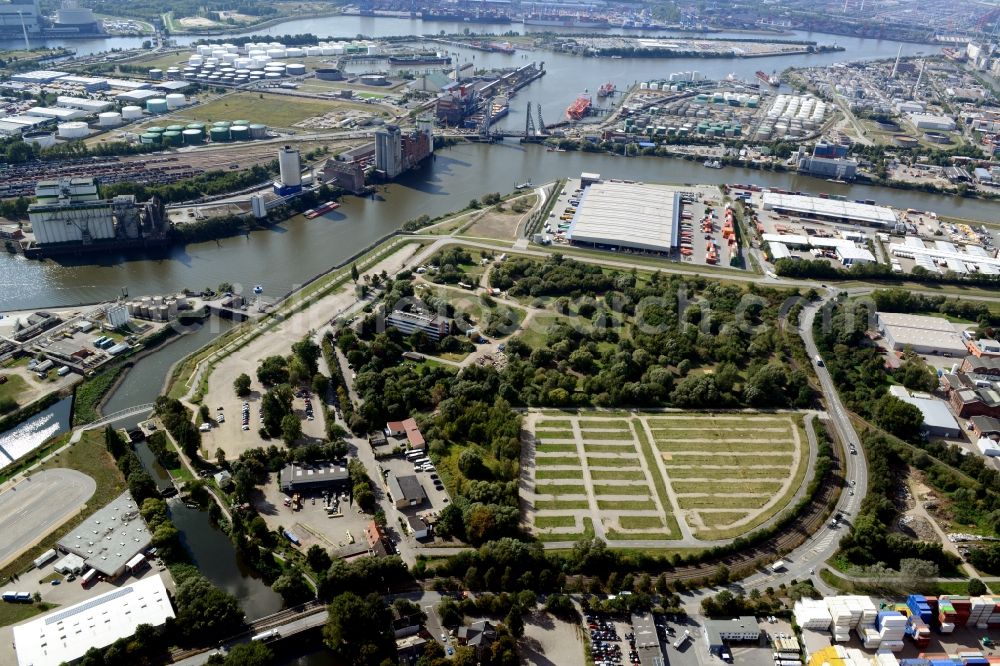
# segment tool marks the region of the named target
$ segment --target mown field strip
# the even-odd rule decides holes
[[[538,469],[535,474],[535,479],[582,479],[583,469]]]
[[[758,430],[740,431],[731,430],[721,431],[713,431],[709,430],[703,431],[686,430],[682,431],[653,430],[653,437],[658,440],[686,440],[709,441],[746,441],[763,442],[792,440],[791,431],[787,428],[777,432],[763,432]]]
[[[586,500],[549,500],[544,499],[535,501],[534,508],[538,511],[559,511],[589,509],[589,502]]]
[[[578,456],[544,456],[538,455],[535,460],[536,466],[540,467],[545,466],[579,466],[580,462]]]
[[[691,478],[734,479],[782,479],[787,477],[792,471],[787,467],[740,468],[736,467],[716,468],[707,466],[693,467],[687,467],[669,466],[668,470],[671,480]]]
[[[696,452],[671,452],[668,457],[664,456],[664,463],[669,472],[677,467],[727,464],[733,461],[722,454],[707,455]],[[790,468],[793,461],[793,455],[779,452],[762,452],[767,457],[758,459],[760,463],[784,469]]]
[[[622,529],[631,529],[635,530],[644,529],[661,529],[665,527],[662,519],[657,516],[633,515],[623,515],[619,517],[618,521]]]
[[[782,481],[744,481],[730,480],[721,485],[712,479],[672,481],[673,490],[678,494],[708,493],[717,494],[721,497],[727,497],[733,494],[754,494],[777,493],[782,487]]]
[[[656,440],[656,447],[661,451],[689,451],[698,453],[713,452],[726,452],[736,454],[766,454],[770,452],[778,452],[785,453],[794,450],[794,443],[789,441],[777,443],[752,443],[744,441],[733,441],[729,442],[709,441],[700,442],[694,441],[669,441]]]
[[[603,500],[598,498],[597,503],[600,510],[621,510],[625,511],[638,510],[656,510],[656,504],[651,500]]]
[[[632,443],[633,437],[630,431],[623,431],[609,430],[605,431],[599,430],[588,429],[581,431],[581,435],[584,440],[589,441],[616,440],[624,440]]]
[[[772,495],[750,496],[712,495],[704,496],[678,495],[678,503],[681,509],[718,508],[731,509],[737,507],[752,509],[758,509],[764,506],[771,499]]]
[[[536,447],[536,452],[541,453],[573,453],[577,452],[577,448],[576,444],[570,443],[557,443],[541,442]]]
[[[705,526],[711,528],[711,527],[726,526],[744,518],[749,514],[747,512],[727,511],[700,511],[698,514]]]
[[[623,468],[629,468],[640,469],[640,465],[635,457],[615,457],[593,456],[587,456],[587,463],[588,467]]]
[[[594,419],[582,418],[577,420],[579,425],[582,429],[595,428],[628,431],[629,429],[627,421],[623,420],[607,419],[608,420],[598,419]]]
[[[620,485],[604,484],[594,484],[593,488],[595,495],[599,496],[620,495],[635,495],[650,496],[651,491],[647,484],[637,485],[625,483]]]
[[[572,430],[537,430],[535,433],[536,439],[546,439],[569,440],[574,440],[574,434]]]
[[[586,495],[586,490],[584,484],[546,483],[544,484],[535,482],[535,493],[538,495]]]
[[[571,419],[544,419],[536,422],[536,430],[543,429],[571,429]]]
[[[539,528],[576,528],[576,516],[535,516],[535,526]]]
[[[609,541],[628,541],[632,540],[641,541],[667,541],[676,538],[665,532],[661,533],[657,532],[623,532],[613,529],[607,531],[606,536]]]
[[[634,481],[645,482],[645,475],[641,469],[610,469],[612,470],[590,468],[590,473],[591,477],[594,481],[613,480],[630,480]]]
[[[626,442],[606,444],[598,444],[584,442],[584,450],[588,453],[598,453],[635,454],[635,450],[634,445],[630,442]]]

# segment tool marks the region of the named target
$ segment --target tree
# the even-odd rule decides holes
[[[936,563],[925,560],[913,558],[902,558],[900,562],[899,570],[905,584],[908,589],[927,589],[933,586],[933,581],[939,574],[939,569]]]
[[[234,389],[238,397],[245,397],[249,395],[251,391],[251,385],[252,381],[249,375],[242,373],[234,380]]]
[[[324,643],[346,663],[357,664],[379,664],[384,659],[392,659],[395,655],[395,644],[391,624],[391,613],[383,600],[378,595],[373,593],[363,598],[351,592],[346,592],[334,597],[328,608],[328,620],[323,629]]]
[[[524,632],[524,624],[520,608],[515,604],[510,610],[505,618],[504,623],[507,628],[515,638],[520,638]]]
[[[968,587],[967,591],[969,596],[980,596],[986,594],[988,590],[986,585],[978,578],[971,578],[968,582]]]
[[[216,449],[215,456],[217,465],[221,467],[225,466],[226,462],[226,455],[224,450],[221,447]]]
[[[289,374],[287,359],[281,356],[271,356],[262,360],[257,370],[257,378],[263,385],[268,387],[277,385],[287,383]]]
[[[919,439],[923,421],[923,415],[919,408],[902,400],[891,394],[887,393],[880,398],[875,406],[874,413],[876,422],[892,434],[902,439],[909,441]]]
[[[180,630],[180,634],[193,641],[215,641],[220,636],[231,635],[243,626],[243,613],[236,598],[216,587],[194,567],[189,565],[176,565],[171,569],[176,582],[177,622]]]
[[[311,569],[315,572],[326,572],[330,567],[332,563],[332,559],[325,548],[317,544],[313,544],[308,550],[306,554],[306,559]]]
[[[359,273],[356,264],[352,263],[350,271],[351,277],[353,282],[357,284],[359,277]]]
[[[272,586],[273,590],[281,595],[286,605],[291,606],[298,605],[314,597],[313,591],[309,586],[302,573],[298,568],[292,568],[278,578]]]
[[[140,468],[128,475],[127,482],[130,492],[136,502],[140,504],[149,498],[158,496],[158,490],[155,482],[150,475]]]
[[[320,347],[308,336],[292,345],[292,351],[295,357],[302,361],[308,372],[308,376],[311,377],[317,372],[318,366],[318,360],[322,353]]]
[[[259,641],[250,641],[252,642],[235,645],[230,649],[223,662],[223,666],[272,666],[275,662],[275,656],[271,648],[267,645]]]
[[[300,419],[293,414],[287,414],[282,418],[281,425],[281,433],[282,439],[286,444],[290,445],[302,437],[302,428]]]

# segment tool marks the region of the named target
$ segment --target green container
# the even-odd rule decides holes
[[[143,144],[160,144],[162,140],[162,135],[158,133],[151,133],[147,132],[140,135],[140,142]]]
[[[162,127],[154,126],[146,129],[146,133],[155,134],[161,134],[166,130]]]
[[[251,137],[249,128],[244,125],[233,125],[230,129],[230,136],[233,141],[248,141]]]
[[[233,124],[229,121],[217,121],[212,123],[212,128],[228,128]]]
[[[189,123],[186,127],[186,129],[192,129],[205,130],[205,123],[198,122]]]
[[[232,125],[236,125],[247,126],[251,125],[249,120],[236,120],[232,122]]]
[[[168,130],[162,134],[162,140],[165,145],[174,146],[179,146],[183,145],[183,140],[181,132]]]
[[[171,125],[166,127],[166,132],[180,132],[186,128],[182,125],[177,124]]]
[[[231,138],[229,127],[212,127],[209,133],[209,136],[212,142],[229,142]]]
[[[182,142],[186,144],[201,144],[204,140],[204,134],[202,130],[195,128],[190,128],[182,131]]]

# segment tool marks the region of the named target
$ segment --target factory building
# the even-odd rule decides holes
[[[668,255],[678,247],[681,206],[680,193],[665,186],[647,184],[616,182],[595,182],[585,188],[566,235],[573,244],[613,249],[624,249]]]
[[[1000,418],[1000,381],[987,375],[970,375],[963,372],[945,374],[942,379],[947,388],[949,401],[956,414],[963,418],[978,416]]]
[[[916,353],[960,357],[965,356],[966,349],[962,337],[951,323],[944,319],[935,317],[907,314],[878,312],[876,316],[877,329],[884,337],[890,348],[895,351],[901,351],[908,348]]]
[[[920,113],[910,114],[910,120],[917,129],[921,129],[943,131],[952,131],[956,129],[956,123],[952,118],[945,116]]]
[[[405,335],[409,335],[419,331],[424,333],[435,342],[452,333],[452,320],[434,315],[397,310],[393,310],[385,316],[385,324],[398,330]]]
[[[13,627],[14,645],[19,666],[53,666],[74,662],[82,657],[92,648],[105,648],[120,639],[132,636],[140,625],[159,627],[175,616],[162,576],[157,574],[67,607],[57,609]]]
[[[30,35],[38,35],[41,31],[40,11],[37,0],[12,0],[8,2],[0,2],[0,36],[8,38],[13,37],[21,39],[25,31]],[[14,75],[12,80],[20,80]]]
[[[705,621],[705,636],[709,651],[713,654],[718,655],[722,653],[728,642],[755,642],[760,640],[760,627],[755,617],[749,616],[743,616],[738,618],[726,619],[709,619]]]
[[[299,150],[287,145],[279,150],[278,160],[279,164],[279,180],[274,182],[274,192],[279,196],[286,196],[302,191],[301,164]]]
[[[145,551],[152,544],[149,529],[139,513],[139,509],[130,492],[126,491],[110,503],[96,512],[57,542],[58,550],[84,557],[85,564],[107,578],[113,579],[125,572],[126,566],[136,555]]]
[[[988,376],[992,379],[1000,380],[1000,358],[989,355],[971,355],[964,358],[961,367],[962,372],[972,374]]]
[[[70,96],[58,96],[56,101],[58,105],[62,107],[79,109],[91,114],[107,110],[114,105],[110,102]]]
[[[394,125],[386,125],[375,132],[375,169],[381,173],[385,179],[392,180],[402,172],[402,140],[400,127]]]
[[[928,435],[933,437],[956,438],[961,437],[961,428],[949,409],[947,402],[930,396],[912,395],[903,387],[898,385],[890,387],[890,392],[901,400],[918,408],[923,416],[923,429]]]
[[[396,508],[418,507],[427,501],[427,495],[417,477],[413,475],[399,476],[390,472],[387,477],[388,490],[391,500]]]
[[[366,171],[374,165],[375,153],[375,143],[370,143],[342,152],[334,158],[328,159],[323,169],[322,178],[324,182],[335,184],[342,189],[357,194],[364,193],[366,186]]]
[[[773,210],[780,213],[789,213],[801,217],[840,223],[851,223],[879,227],[893,227],[898,223],[895,214],[891,209],[885,207],[840,200],[772,192],[765,192],[762,197],[763,210]]]
[[[286,493],[319,492],[328,490],[338,492],[349,487],[350,483],[346,463],[321,462],[312,464],[304,464],[292,463],[283,468],[279,474],[279,488]]]
[[[840,158],[830,158],[811,156],[801,156],[798,162],[798,171],[805,174],[820,177],[847,181],[854,180],[857,174],[858,162],[852,159]]]

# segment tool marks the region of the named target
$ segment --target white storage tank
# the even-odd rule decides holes
[[[287,65],[285,72],[290,76],[300,76],[306,74],[306,65],[299,63],[291,63]]]
[[[78,139],[87,137],[90,133],[89,126],[84,122],[74,121],[60,124],[57,126],[58,136],[63,139]]]
[[[181,93],[172,93],[165,96],[166,103],[169,110],[177,109],[187,104],[186,96]]]
[[[39,130],[22,133],[22,140],[26,143],[38,145],[41,148],[49,148],[56,144],[56,138],[55,133],[49,130]]]
[[[286,49],[286,53],[287,57],[294,58],[298,58],[302,57],[306,54],[303,49],[298,47],[290,47]]]
[[[148,79],[159,80],[163,78],[163,70],[158,68],[153,68],[148,70]]]
[[[141,119],[143,115],[141,107],[132,105],[122,107],[121,117],[125,120],[129,121]]]
[[[210,45],[198,45],[197,50],[198,54],[203,55],[210,55],[214,48]]]
[[[101,127],[114,127],[120,125],[122,121],[122,115],[117,112],[113,112],[109,111],[98,114],[98,125]]]
[[[146,106],[147,110],[152,113],[164,113],[168,110],[167,101],[163,98],[152,98],[146,101]]]
[[[289,146],[284,146],[279,152],[279,173],[282,184],[289,187],[295,187],[301,185],[301,171],[299,151]]]
[[[286,53],[285,49],[281,48],[269,48],[266,53],[267,56],[271,58],[282,58],[286,57]]]
[[[270,71],[265,73],[264,78],[268,80],[275,80],[283,78],[283,73]]]

